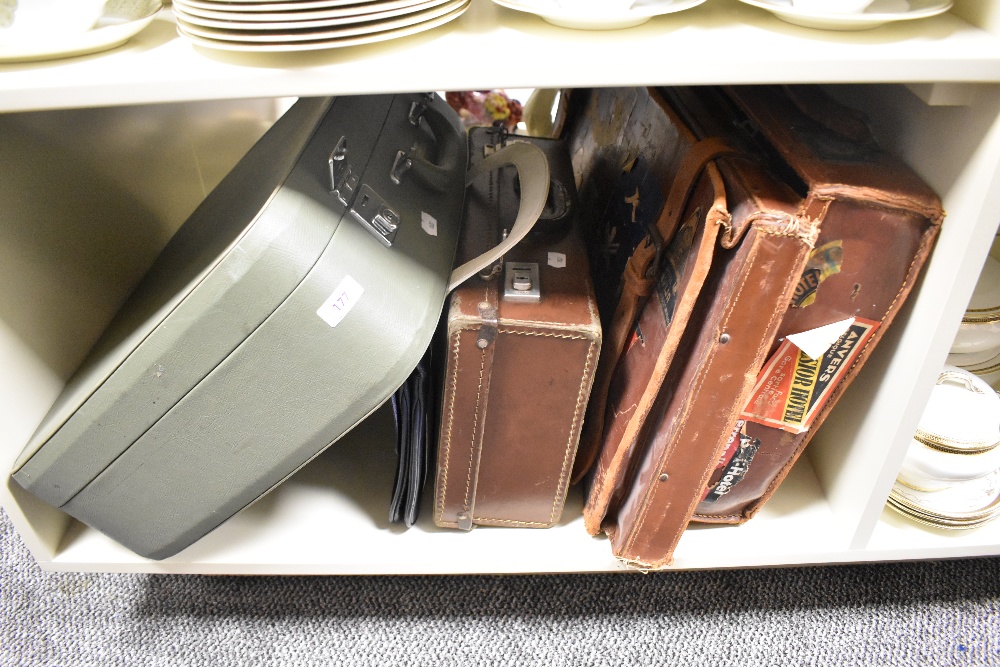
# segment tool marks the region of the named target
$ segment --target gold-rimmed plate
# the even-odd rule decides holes
[[[220,50],[250,53],[296,52],[350,47],[374,43],[411,36],[443,25],[460,17],[469,8],[470,0],[461,0],[457,7],[449,4],[447,12],[431,18],[417,16],[411,17],[414,22],[396,27],[388,27],[384,24],[377,24],[366,28],[369,32],[328,31],[327,36],[317,36],[313,39],[289,40],[274,36],[271,41],[249,41],[209,37],[192,32],[178,22],[178,31],[193,43],[203,47]]]
[[[219,30],[229,32],[266,32],[270,33],[306,30],[319,30],[354,23],[380,21],[432,9],[446,3],[450,0],[397,0],[393,2],[373,3],[364,6],[364,11],[354,11],[355,6],[335,9],[321,17],[303,20],[274,21],[253,21],[249,22],[211,18],[189,13],[180,5],[175,3],[174,9],[177,20],[188,25],[210,30]]]

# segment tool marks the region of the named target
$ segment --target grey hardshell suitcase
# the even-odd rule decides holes
[[[431,341],[449,286],[463,277],[452,270],[462,212],[467,171],[466,135],[456,115],[439,96],[415,94],[298,100],[198,208],[168,244],[67,387],[15,463],[13,479],[31,493],[106,534],[140,555],[158,559],[174,555],[279,484],[380,406],[407,378]]]

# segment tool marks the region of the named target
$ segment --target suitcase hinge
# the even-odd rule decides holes
[[[347,206],[358,184],[358,178],[346,160],[348,152],[346,136],[342,136],[338,141],[328,159],[330,184],[330,191],[343,205]]]
[[[498,334],[498,313],[496,308],[484,301],[478,304],[479,315],[482,321],[482,324],[479,329],[477,340],[477,347],[480,349],[486,349],[496,338]]]

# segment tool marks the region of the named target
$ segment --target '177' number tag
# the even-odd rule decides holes
[[[364,291],[363,287],[347,274],[341,281],[331,295],[320,307],[316,312],[325,321],[332,327],[336,326],[344,319],[360,298]]]

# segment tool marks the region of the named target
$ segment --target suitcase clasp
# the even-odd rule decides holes
[[[384,199],[380,196],[367,184],[363,184],[360,190],[354,205],[350,210],[351,216],[372,232],[384,246],[391,247],[400,223],[400,217],[398,213],[387,205]]]
[[[538,264],[533,262],[507,262],[505,268],[505,283],[503,296],[504,300],[535,302],[540,301],[539,268]]]

